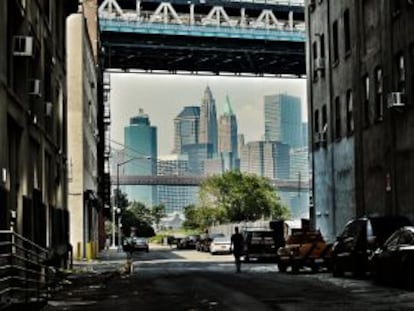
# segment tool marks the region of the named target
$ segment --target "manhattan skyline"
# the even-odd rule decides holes
[[[174,148],[174,119],[185,106],[201,106],[204,92],[206,87],[210,88],[216,102],[217,112],[217,119],[223,114],[226,102],[226,96],[229,96],[234,112],[237,116],[238,121],[239,133],[244,134],[246,142],[262,140],[264,133],[264,96],[285,93],[300,97],[302,102],[302,120],[307,121],[306,109],[304,105],[306,98],[305,94],[306,86],[305,79],[244,78],[203,76],[199,77],[174,75],[126,74],[112,74],[111,79],[111,104],[112,116],[111,139],[123,144],[123,129],[128,123],[130,117],[136,115],[141,107],[150,116],[152,125],[158,127],[158,144],[159,156],[171,154]],[[114,149],[119,149],[119,145],[113,144]]]

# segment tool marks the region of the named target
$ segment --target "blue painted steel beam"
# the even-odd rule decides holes
[[[202,37],[236,38],[241,39],[265,40],[274,41],[301,42],[305,42],[305,31],[287,31],[272,29],[255,29],[251,28],[204,26],[153,23],[146,23],[134,21],[129,21],[100,18],[100,25],[101,31],[113,32],[151,34],[170,35],[176,35]]]

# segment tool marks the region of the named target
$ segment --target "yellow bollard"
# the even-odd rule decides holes
[[[90,242],[86,243],[86,258],[89,262],[90,261],[92,260],[93,252],[92,248],[92,244],[93,243]]]
[[[80,261],[82,258],[81,253],[82,255],[81,248],[81,242],[77,242],[76,255],[76,259]]]

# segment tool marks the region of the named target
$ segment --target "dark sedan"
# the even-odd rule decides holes
[[[200,235],[189,235],[177,242],[177,248],[182,249],[195,249],[197,241],[199,241],[200,237]]]
[[[129,237],[124,240],[124,243],[123,248],[125,252],[129,252],[142,251],[149,252],[149,246],[146,238],[138,237]]]
[[[372,264],[372,275],[374,280],[378,283],[393,285],[412,289],[414,285],[414,226],[407,226],[399,229],[392,234],[383,245],[374,252],[370,259]]]

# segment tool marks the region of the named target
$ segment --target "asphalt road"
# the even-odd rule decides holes
[[[369,280],[356,280],[348,278],[334,278],[328,273],[313,274],[309,272],[303,272],[299,274],[279,273],[275,264],[250,263],[242,265],[242,273],[235,273],[232,255],[212,255],[189,250],[178,250],[164,247],[134,256],[133,273],[122,275],[109,273],[107,268],[101,274],[96,266],[97,273],[73,276],[69,285],[55,295],[45,310],[102,310],[126,310],[170,310],[190,311],[213,310],[244,310],[249,311],[282,310],[382,310],[414,310],[414,293],[398,289],[373,286]]]

